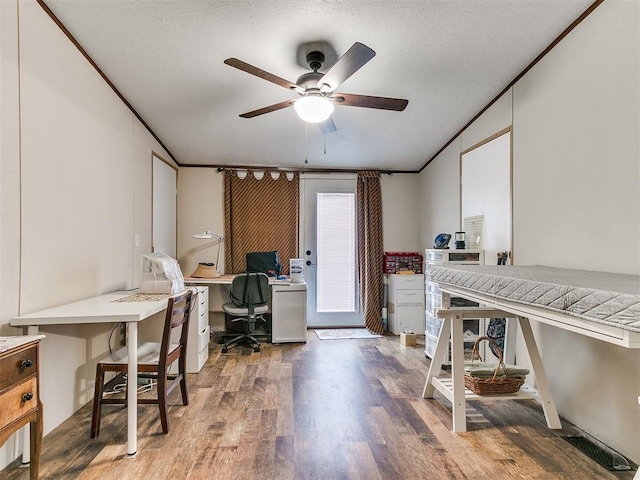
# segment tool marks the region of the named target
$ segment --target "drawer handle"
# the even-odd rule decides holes
[[[23,394],[22,399],[26,402],[32,400],[34,396],[32,392],[28,392],[28,393]]]
[[[26,359],[21,363],[21,367],[26,368],[28,368],[32,366],[33,365],[33,361],[30,359]]]

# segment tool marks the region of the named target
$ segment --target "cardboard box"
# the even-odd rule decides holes
[[[414,333],[409,333],[401,332],[400,337],[400,339],[401,345],[406,346],[416,346],[416,334]]]

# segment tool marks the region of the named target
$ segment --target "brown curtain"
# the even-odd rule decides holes
[[[362,171],[358,173],[357,186],[357,222],[359,274],[361,303],[366,326],[369,331],[375,334],[383,334],[383,329],[381,315],[383,296],[383,254],[382,205],[382,199],[380,181],[380,172]]]
[[[278,251],[284,274],[289,274],[289,258],[298,258],[299,175],[294,172],[292,181],[288,179],[285,172],[279,172],[279,178],[274,181],[269,170],[259,170],[265,174],[261,180],[256,179],[252,171],[248,171],[244,179],[239,178],[235,170],[225,170],[224,177],[225,213],[225,273],[230,274],[240,273],[246,271],[246,252]]]

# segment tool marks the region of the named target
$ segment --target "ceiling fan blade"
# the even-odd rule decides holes
[[[325,134],[333,133],[337,131],[337,128],[334,122],[332,117],[329,117],[328,119],[323,122],[321,122],[318,124],[322,133],[322,134],[327,135]]]
[[[325,74],[318,82],[318,86],[324,93],[336,91],[334,90],[375,56],[375,51],[361,43],[356,42]]]
[[[223,61],[226,64],[253,75],[270,82],[288,89],[296,89],[297,85],[289,81],[265,71],[259,68],[242,61],[236,58],[229,58]]]
[[[384,110],[403,111],[408,104],[408,100],[395,98],[371,96],[353,94],[343,93],[337,93],[330,99],[335,103],[341,105],[380,109]]]
[[[239,115],[240,117],[245,118],[251,118],[268,113],[289,107],[295,103],[295,100],[287,100],[282,102],[275,104],[256,110]]]

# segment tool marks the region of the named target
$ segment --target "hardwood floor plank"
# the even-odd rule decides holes
[[[188,375],[190,404],[182,407],[178,390],[171,394],[169,412],[170,434],[162,435],[156,406],[139,407],[138,439],[139,453],[133,457],[126,456],[126,408],[105,406],[100,437],[89,439],[91,404],[86,405],[44,438],[40,469],[42,479],[123,480],[154,479],[230,480],[349,480],[353,479],[498,480],[516,478],[526,480],[632,480],[634,472],[609,472],[558,436],[571,431],[571,424],[563,420],[564,430],[557,432],[548,429],[540,406],[533,401],[491,402],[469,401],[467,407],[468,433],[452,433],[451,404],[438,393],[433,401],[420,398],[429,363],[421,347],[401,347],[398,337],[390,335],[375,339],[321,340],[310,330],[307,344],[263,345],[260,353],[239,346],[222,355],[218,344],[212,344],[208,361],[198,375]],[[2,480],[27,480],[30,472],[16,461],[0,473]]]
[[[285,480],[295,480],[295,465],[294,456],[296,453],[294,449],[294,435],[277,435],[276,438],[274,462],[274,473],[277,472],[278,477],[273,477]]]

